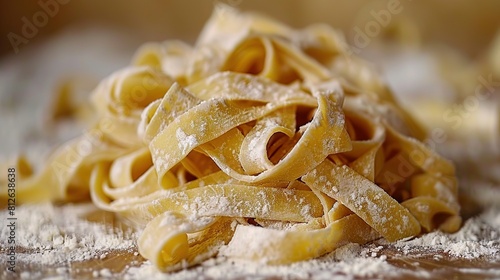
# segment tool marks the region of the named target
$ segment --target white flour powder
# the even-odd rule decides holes
[[[24,205],[16,208],[15,215],[17,221],[16,236],[18,271],[22,271],[21,278],[30,279],[36,276],[24,271],[23,267],[37,266],[53,268],[57,274],[65,275],[72,263],[84,262],[95,259],[104,260],[111,251],[125,251],[136,252],[136,245],[137,233],[125,228],[114,228],[110,226],[111,220],[105,225],[106,217],[113,219],[112,215],[98,211],[92,204],[87,204],[74,205],[54,206],[50,204],[34,205]],[[2,248],[8,248],[7,237],[10,233],[8,227],[1,227],[0,232],[1,239],[0,244]],[[9,213],[3,210],[0,214],[0,220],[6,221]],[[0,268],[6,263],[6,254],[2,251]],[[100,222],[92,222],[88,220],[97,220]],[[2,269],[4,276],[6,271]]]

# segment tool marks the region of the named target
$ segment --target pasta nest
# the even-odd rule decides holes
[[[392,242],[437,229],[449,232],[457,231],[461,223],[454,166],[424,145],[425,132],[398,103],[373,66],[350,53],[341,34],[327,25],[313,25],[299,31],[261,15],[240,13],[227,7],[219,7],[207,23],[194,47],[179,41],[145,44],[137,52],[130,66],[118,71],[102,81],[92,94],[97,120],[83,135],[63,145],[54,152],[41,172],[32,177],[23,159],[17,162],[22,174],[18,194],[20,201],[49,200],[74,200],[90,196],[97,206],[132,221],[142,232],[138,242],[140,253],[162,270],[173,270],[196,264],[216,254],[276,264],[283,264],[317,257],[349,242],[364,243],[382,237]]]

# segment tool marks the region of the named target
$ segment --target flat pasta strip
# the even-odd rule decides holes
[[[231,231],[227,231],[226,228],[230,227],[231,219],[225,219],[196,217],[188,218],[178,214],[169,212],[165,212],[150,222],[143,231],[138,241],[141,254],[149,259],[158,267],[164,268],[166,271],[193,265],[198,263],[214,255],[222,245],[228,242],[231,237]],[[179,262],[183,259],[184,263]]]
[[[137,127],[139,123],[142,112],[149,104],[159,98],[163,97],[174,81],[156,68],[145,66],[139,67],[129,67],[114,74],[101,82],[95,90],[92,96],[93,103],[98,112],[107,120],[106,125],[100,125],[99,129],[109,137],[122,145],[129,146],[139,145],[140,140],[137,134]]]
[[[318,257],[350,242],[360,243],[362,244],[377,238],[379,235],[361,219],[355,215],[350,215],[334,222],[322,229],[310,230],[287,230],[283,231],[250,226],[238,226],[231,241],[221,254],[232,257],[247,259],[270,264],[284,264]]]
[[[305,130],[302,136],[293,148],[278,164],[273,166],[269,169],[255,176],[240,174],[224,166],[220,168],[231,176],[241,181],[254,182],[266,182],[270,180],[292,180],[296,179],[309,170],[311,166],[314,166],[318,164],[331,153],[341,152],[351,148],[344,142],[348,142],[343,133],[343,116],[337,112],[337,101],[334,94],[329,93],[317,96],[318,100],[318,109],[313,118]],[[217,157],[217,153],[214,149],[207,151],[213,157]],[[223,165],[223,159],[214,158],[219,166]]]
[[[313,170],[302,177],[303,181],[312,188],[316,188],[328,195],[337,200],[350,209],[389,241],[394,241],[405,238],[414,236],[420,233],[420,226],[417,221],[410,213],[407,209],[402,206],[379,187],[346,166],[337,166],[329,161],[325,161]]]
[[[286,107],[274,114],[272,113],[258,120],[255,125],[244,138],[241,147],[239,154],[239,161],[246,174],[257,174],[273,167],[273,163],[269,160],[267,147],[272,136],[278,133],[282,133],[291,138],[294,134],[296,125],[295,118],[295,107]]]
[[[402,202],[402,205],[408,209],[426,231],[430,231],[438,227],[442,228],[448,231],[457,231],[461,224],[461,218],[457,212],[442,201],[432,197],[422,196],[418,197],[415,197]]]
[[[259,218],[273,220],[282,220],[298,222],[305,222],[315,217],[320,217],[324,212],[318,199],[311,191],[291,190],[284,191],[279,188],[262,188],[245,185],[220,184],[218,185],[210,185],[173,193],[161,192],[152,195],[149,201],[135,204],[131,201],[126,201],[130,206],[115,204],[111,206],[126,216],[133,216],[138,214],[142,220],[148,220],[167,210],[169,210],[188,215],[218,216],[237,217]]]

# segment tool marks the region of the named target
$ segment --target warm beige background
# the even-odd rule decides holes
[[[88,24],[120,28],[136,41],[178,38],[192,42],[210,14],[216,0],[150,0],[146,1],[130,0],[125,1],[117,0],[63,0],[70,2],[60,6],[60,10],[39,32],[24,48],[29,47],[67,26],[78,24]],[[473,56],[477,54],[487,46],[500,26],[500,1],[492,0],[473,1],[467,0],[430,1],[400,0],[404,10],[394,18],[394,22],[401,20],[415,21],[416,25],[420,30],[424,41],[443,42],[456,47]],[[348,39],[352,41],[354,26],[362,27],[372,18],[370,11],[385,8],[390,0],[379,1],[367,0],[334,1],[322,0],[217,0],[245,10],[261,11],[294,26],[299,27],[315,22],[325,22],[345,30]],[[40,0],[36,1],[21,0],[17,1],[0,1],[0,31],[1,37],[0,54],[12,53],[13,49],[6,36],[10,31],[21,35],[23,17],[30,19],[41,8],[37,1],[57,1],[55,0]]]

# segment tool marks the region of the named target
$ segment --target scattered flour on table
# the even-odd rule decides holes
[[[86,204],[66,205],[57,207],[50,204],[34,205],[25,205],[17,207],[15,214],[17,219],[16,238],[16,245],[24,251],[17,254],[17,261],[29,264],[32,263],[46,265],[59,265],[96,259],[102,259],[106,257],[106,252],[113,250],[136,250],[136,240],[138,235],[130,230],[125,232],[109,225],[86,221],[83,216],[96,209],[91,203]],[[6,248],[9,229],[3,226],[0,230],[0,246]],[[7,220],[7,211],[0,211],[0,220]]]
[[[329,279],[333,276],[337,279],[351,279],[356,276],[367,277],[375,276],[380,274],[396,276],[399,272],[386,262],[384,256],[378,257],[364,257],[360,254],[369,250],[364,248],[362,251],[348,252],[353,256],[345,259],[337,259],[338,254],[332,253],[318,259],[300,262],[285,266],[277,266],[263,265],[258,263],[240,260],[233,260],[221,257],[208,260],[196,267],[169,274],[160,274],[150,262],[145,262],[142,266],[130,268],[125,275],[123,279],[237,279],[261,279],[274,278],[297,279]],[[348,251],[354,249],[352,248],[347,248]],[[356,250],[362,250],[359,248],[354,248]],[[420,275],[425,276],[425,273]]]
[[[453,234],[448,234],[438,231],[425,234],[418,238],[407,241],[400,241],[390,245],[399,249],[402,253],[406,254],[418,251],[432,251],[448,253],[450,256],[465,259],[476,259],[481,257],[490,258],[500,258],[500,224],[498,220],[500,219],[500,207],[491,207],[480,215],[467,220],[459,231]]]

